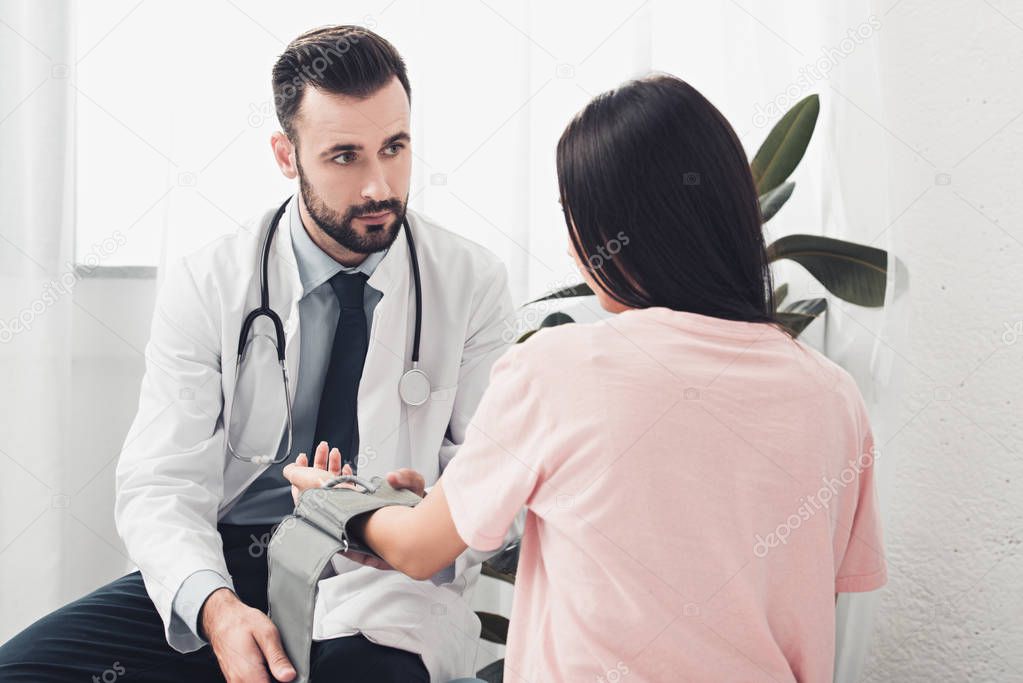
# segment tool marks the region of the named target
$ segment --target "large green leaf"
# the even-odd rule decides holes
[[[884,304],[887,273],[887,252],[876,248],[821,236],[796,234],[781,238],[768,247],[768,258],[771,262],[782,259],[790,259],[800,264],[829,291],[843,300],[862,306],[879,307]]]
[[[788,294],[788,283],[783,283],[776,288],[773,293],[774,304],[776,308],[782,305]]]
[[[542,328],[551,327],[575,322],[571,316],[560,311],[556,311],[545,317],[537,329],[530,330],[525,333],[518,339],[516,343],[521,343],[525,341]]]
[[[789,180],[759,197],[759,201],[762,217],[762,221],[765,223],[770,220],[787,201],[790,197],[794,189],[795,183]]]
[[[527,339],[537,333],[541,329],[538,327],[535,329],[529,329],[524,332],[522,336],[515,340],[515,344],[521,344]]]
[[[776,316],[783,326],[787,328],[794,337],[798,337],[811,322],[824,313],[827,309],[827,300],[822,298],[816,298],[794,302],[781,311],[776,311]]]
[[[480,637],[486,641],[502,645],[506,643],[508,634],[509,620],[503,616],[487,612],[475,612],[481,621],[482,629]]]
[[[519,556],[519,545],[516,543],[504,549],[483,563],[482,568],[482,574],[509,583],[514,584]]]
[[[543,301],[562,298],[568,298],[586,296],[592,296],[593,292],[586,283],[581,283],[569,286],[557,290],[525,304],[526,305]]]
[[[564,312],[556,311],[546,316],[540,324],[540,328],[552,327],[575,322],[573,318]]]
[[[813,133],[819,112],[820,104],[818,95],[813,94],[796,103],[772,129],[754,158],[751,167],[758,195],[766,194],[783,183],[797,166],[802,158]]]
[[[504,660],[503,658],[493,662],[477,672],[477,677],[488,683],[503,683]]]

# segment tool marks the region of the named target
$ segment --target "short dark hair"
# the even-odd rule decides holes
[[[579,258],[590,265],[595,257],[601,266],[589,268],[594,280],[610,297],[631,308],[663,307],[732,320],[775,323],[772,287],[757,196],[747,157],[734,131],[722,114],[694,88],[675,76],[658,75],[632,81],[596,97],[568,125],[557,145],[557,167],[560,195],[571,239]]]
[[[299,110],[305,89],[309,86],[331,93],[363,98],[371,95],[397,77],[410,100],[411,92],[404,61],[392,44],[377,34],[363,27],[351,25],[334,25],[311,30],[294,39],[276,61],[272,71],[272,84],[276,114],[281,125],[291,140],[295,140],[294,120]]]

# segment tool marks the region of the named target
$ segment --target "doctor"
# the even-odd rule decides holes
[[[506,348],[501,331],[513,312],[503,265],[486,250],[407,209],[411,160],[409,85],[403,60],[388,42],[363,28],[329,27],[304,34],[290,44],[272,69],[275,102],[282,129],[271,140],[274,158],[284,176],[298,180],[298,194],[284,202],[278,198],[257,219],[170,267],[157,298],[137,416],[127,436],[117,469],[116,523],[129,554],[140,569],[41,619],[0,648],[0,680],[40,682],[96,679],[111,671],[147,681],[289,681],[295,676],[266,607],[266,544],[276,523],[292,510],[291,489],[281,470],[299,454],[335,471],[345,462],[362,476],[389,475],[392,483],[422,493],[455,454],[487,382],[491,366]],[[313,680],[347,681],[440,681],[471,674],[480,625],[467,602],[484,556],[470,551],[429,580],[417,581],[337,556],[319,588],[311,659]]]

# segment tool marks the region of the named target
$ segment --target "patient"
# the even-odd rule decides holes
[[[755,188],[742,146],[726,120],[700,93],[676,77],[658,76],[632,82],[597,97],[569,123],[556,148],[560,194],[573,255],[603,309],[616,314],[601,322],[545,328],[498,360],[464,444],[435,487],[416,508],[386,507],[366,517],[359,532],[390,567],[422,580],[449,564],[464,548],[497,549],[520,508],[527,508],[504,673],[508,681],[767,681],[831,681],[834,655],[835,593],[875,590],[886,581],[873,471],[874,445],[863,402],[852,377],[829,360],[785,333],[773,319],[772,291]],[[284,473],[300,492],[332,475],[321,469],[291,465]]]

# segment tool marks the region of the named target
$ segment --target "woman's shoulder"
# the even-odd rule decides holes
[[[777,374],[798,385],[811,380],[816,384],[824,384],[854,401],[861,400],[857,384],[849,372],[824,354],[773,325],[724,320],[661,308],[631,310],[591,322],[577,322],[539,329],[523,342],[515,345],[508,355],[522,367],[528,367],[535,377],[553,373],[563,378],[568,373],[577,373],[580,378],[586,369],[598,366],[607,371],[618,359],[633,368],[637,358],[656,356],[665,363],[704,364],[708,354],[725,354],[732,363],[738,357],[749,363],[769,364]],[[664,352],[671,357],[660,358],[663,346]]]
[[[512,345],[503,355],[495,366],[495,370],[507,380],[514,379],[523,385],[548,393],[556,388],[555,392],[568,389],[579,390],[595,374],[588,370],[601,362],[600,357],[609,354],[608,342],[603,333],[604,321],[589,323],[569,323],[552,327],[541,328],[522,342]]]
[[[527,338],[513,347],[523,358],[542,359],[548,362],[555,360],[562,363],[579,362],[587,356],[587,351],[607,343],[606,337],[611,330],[607,319],[590,322],[574,322],[548,327],[540,328]]]

